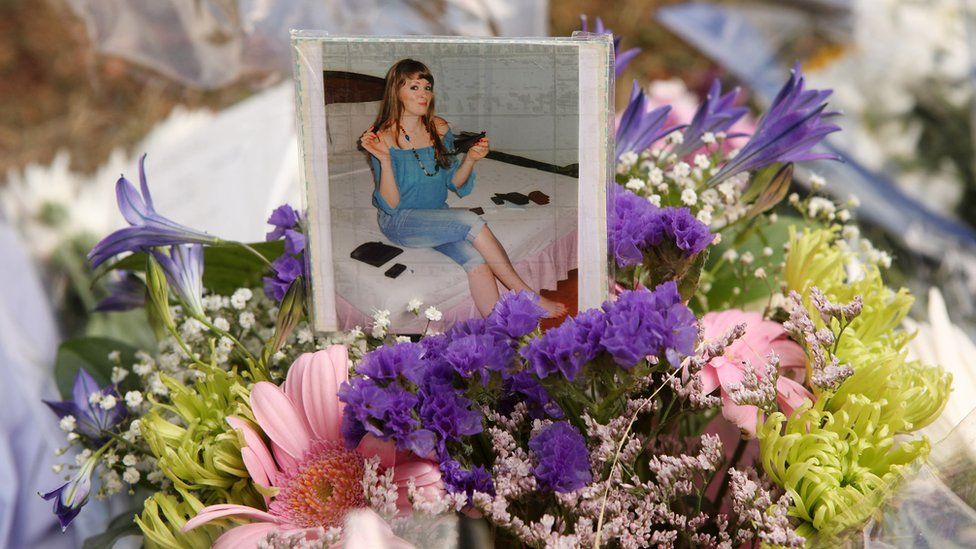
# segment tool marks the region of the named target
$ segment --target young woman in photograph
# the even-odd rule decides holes
[[[378,210],[378,223],[383,234],[395,244],[406,247],[433,248],[446,255],[466,271],[472,298],[482,316],[488,316],[499,296],[496,280],[508,289],[534,292],[516,272],[504,248],[480,216],[464,208],[449,208],[446,202],[448,189],[461,197],[471,194],[475,178],[474,165],[489,153],[489,139],[483,137],[469,149],[462,162],[454,154],[454,136],[447,122],[435,114],[434,78],[425,64],[411,59],[404,59],[391,66],[386,76],[384,96],[375,123],[361,135],[361,145],[370,153],[375,185],[372,202]],[[563,304],[540,296],[540,303],[548,312],[548,317],[559,317],[567,312]]]

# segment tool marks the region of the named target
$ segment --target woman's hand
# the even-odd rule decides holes
[[[473,161],[476,161],[485,158],[489,151],[489,140],[487,137],[483,137],[471,147],[467,153],[467,158],[469,158]]]
[[[360,139],[360,143],[364,149],[381,161],[390,159],[390,154],[389,149],[376,133],[373,127],[370,127],[367,131],[363,133]]]

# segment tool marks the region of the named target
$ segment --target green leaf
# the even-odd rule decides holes
[[[203,283],[205,288],[221,295],[228,295],[240,287],[254,288],[261,287],[263,277],[268,271],[267,265],[253,254],[239,245],[230,242],[204,246],[204,264]],[[143,251],[130,255],[112,265],[112,269],[124,269],[134,271],[145,271],[146,255]],[[284,240],[249,244],[271,262],[284,253]]]
[[[686,273],[682,278],[678,287],[682,300],[687,301],[691,299],[695,294],[697,290],[702,270],[706,262],[709,255],[709,250],[707,249],[698,254]]]
[[[119,351],[122,364],[133,364],[136,348],[122,342],[108,338],[94,337],[83,337],[66,340],[59,346],[55,366],[55,377],[59,391],[64,399],[71,399],[71,392],[75,377],[79,369],[83,368],[102,386],[110,384],[112,369],[115,365],[107,356],[114,351]],[[131,383],[135,382],[131,374],[126,381]]]
[[[745,215],[746,218],[750,219],[772,208],[786,197],[792,182],[793,170],[793,164],[789,163],[778,170]]]
[[[750,203],[760,195],[772,182],[777,172],[780,168],[780,164],[776,163],[765,167],[754,173],[749,182],[749,185],[743,193],[740,200],[744,204]]]
[[[118,515],[111,520],[105,532],[94,536],[88,537],[83,544],[83,549],[112,549],[116,541],[123,537],[133,535],[141,535],[141,532],[134,519],[138,509],[132,508]]]

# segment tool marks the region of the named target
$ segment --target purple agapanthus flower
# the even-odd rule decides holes
[[[604,307],[606,321],[601,343],[617,364],[625,368],[630,368],[648,356],[666,356],[673,367],[678,367],[680,358],[693,353],[697,335],[697,321],[693,313],[682,302],[675,283],[669,280],[651,291],[644,289],[622,292],[615,302],[605,302]]]
[[[407,342],[401,342],[394,345],[379,347],[365,355],[360,363],[356,368],[357,372],[372,379],[390,382],[395,382],[400,376],[416,384],[420,384],[424,376],[424,362],[420,359],[425,350],[419,343]]]
[[[714,133],[725,132],[748,112],[748,107],[735,106],[739,91],[738,87],[722,96],[720,80],[716,78],[713,82],[704,102],[699,106],[690,123],[683,132],[683,141],[671,151],[680,158],[692,153],[704,146],[703,135],[707,133]],[[738,133],[728,137],[739,137]]]
[[[533,471],[539,487],[544,490],[551,490],[562,493],[566,493],[581,489],[593,480],[584,437],[576,428],[566,422],[557,422],[546,427],[530,439],[528,445],[539,461]]]
[[[839,159],[832,154],[811,152],[828,134],[840,130],[839,126],[826,122],[831,118],[837,116],[839,112],[827,112],[825,100],[831,95],[832,90],[804,90],[805,81],[798,62],[792,70],[790,78],[778,93],[770,108],[759,121],[754,134],[738,154],[709,179],[709,184],[713,185],[723,180],[745,171],[753,171],[772,164],[822,159]]]
[[[539,295],[530,292],[520,291],[511,291],[502,295],[485,321],[488,332],[498,336],[516,339],[533,331],[539,324],[540,319],[546,314],[546,310],[539,304]]]
[[[625,69],[641,50],[640,48],[632,48],[623,52],[620,51],[622,41],[622,37],[614,36],[615,77],[619,77]],[[597,16],[594,33],[599,34],[613,34],[612,30],[605,28],[601,18]],[[589,32],[588,19],[586,15],[581,15],[581,30],[584,32]]]
[[[73,384],[71,400],[59,401],[43,401],[60,419],[69,416],[75,417],[76,425],[75,432],[86,437],[98,446],[109,438],[107,432],[123,421],[126,416],[126,406],[113,385],[99,387],[96,381],[85,369],[81,368],[77,373]],[[107,395],[115,398],[115,404],[107,408],[102,405],[110,401],[103,400]]]
[[[177,223],[158,214],[155,210],[146,179],[144,166],[146,155],[144,154],[139,161],[140,192],[124,177],[120,177],[116,185],[117,202],[121,213],[130,226],[113,232],[96,244],[87,255],[94,268],[114,256],[124,252],[149,250],[154,247],[188,243],[213,243],[219,241],[215,237]]]
[[[145,303],[146,289],[145,283],[137,276],[131,272],[123,270],[117,270],[110,274],[110,281],[105,285],[110,294],[96,305],[95,310],[100,312],[111,311],[125,311],[143,307]]]
[[[664,127],[671,109],[670,105],[648,110],[649,99],[635,79],[629,101],[622,115],[616,131],[616,159],[627,152],[641,153],[647,149],[655,142],[672,132],[681,128],[681,126]]]
[[[204,316],[202,297],[203,291],[203,283],[202,278],[204,266],[203,247],[199,244],[172,245],[168,254],[154,248],[151,253],[162,268],[168,282],[170,286],[192,315],[200,317]]]
[[[45,500],[54,500],[53,510],[59,521],[62,531],[65,531],[68,526],[80,512],[83,506],[87,503],[92,487],[92,476],[98,462],[99,454],[88,458],[82,466],[68,482],[47,493],[39,494]]]

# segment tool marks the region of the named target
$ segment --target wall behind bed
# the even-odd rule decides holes
[[[323,69],[352,72],[381,77],[395,61],[408,57],[422,61],[430,67],[435,79],[437,113],[449,121],[455,131],[487,131],[495,150],[561,166],[578,162],[579,67],[577,50],[573,45],[418,43],[367,42],[369,43],[329,44],[323,51]],[[377,102],[327,105],[326,109],[331,153],[353,153],[357,139],[375,117]]]

